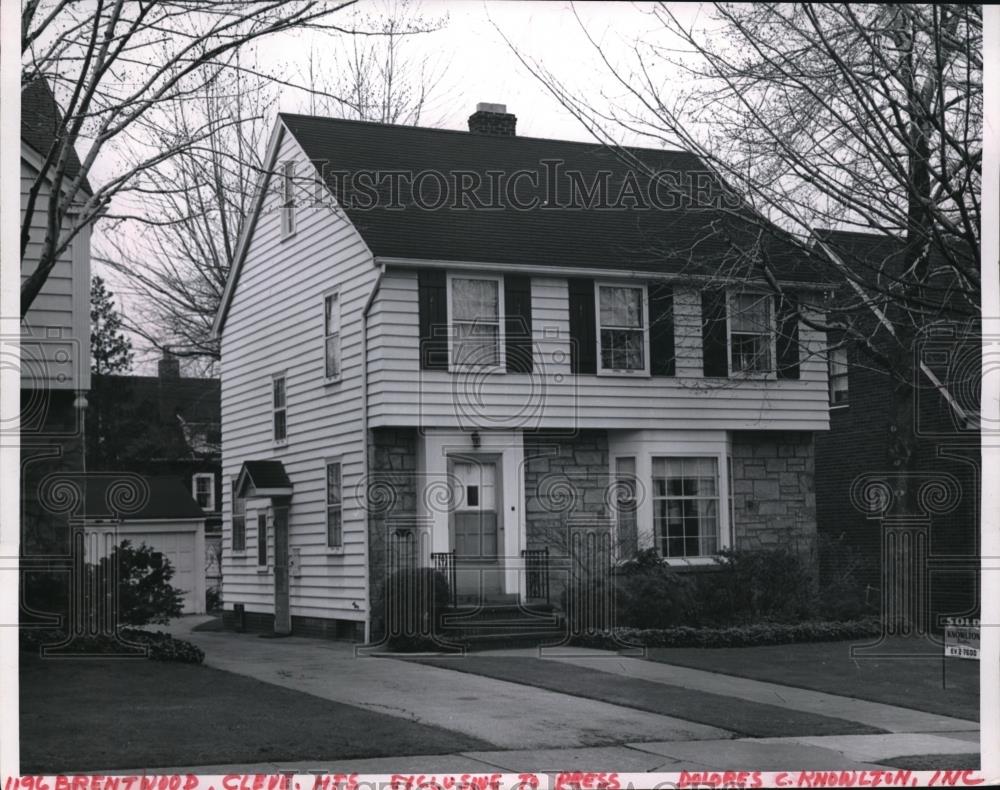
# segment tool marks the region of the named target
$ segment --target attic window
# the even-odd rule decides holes
[[[282,163],[282,192],[281,215],[281,227],[282,237],[290,236],[295,233],[295,211],[294,188],[295,161],[290,161]]]

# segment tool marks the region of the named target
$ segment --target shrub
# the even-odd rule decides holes
[[[206,590],[206,611],[210,613],[218,612],[223,609],[223,603],[221,587],[211,587]]]
[[[145,544],[135,547],[126,539],[107,557],[103,557],[96,566],[88,566],[91,573],[108,574],[110,563],[118,562],[118,598],[117,623],[124,626],[139,626],[152,623],[165,624],[171,619],[181,615],[183,608],[183,593],[169,584],[175,572],[168,559]]]
[[[449,603],[449,587],[444,575],[431,567],[401,569],[389,576],[383,588],[382,597],[386,635],[390,648],[398,650],[413,650],[424,649],[433,644],[433,636],[439,631],[439,617]]]
[[[819,614],[825,619],[838,620],[854,619],[874,614],[877,608],[867,600],[866,585],[862,579],[876,577],[876,571],[870,566],[875,562],[855,546],[850,545],[843,534],[835,539],[825,535],[821,536],[818,547],[820,578],[818,601]]]
[[[142,645],[148,648],[147,657],[155,660],[199,664],[203,662],[204,654],[202,650],[192,643],[174,638],[165,633],[125,628],[118,632],[122,640],[129,643]],[[120,654],[122,643],[107,635],[103,635],[78,637],[66,646],[66,652],[90,655],[99,654],[115,655]],[[20,634],[20,648],[24,651],[39,654],[42,647],[55,645],[66,640],[65,632],[55,629],[23,629]]]
[[[679,573],[664,562],[656,550],[651,549],[642,552],[633,560],[619,568],[615,584],[616,596],[615,602],[618,624],[642,629],[651,628],[663,628],[681,624],[689,621],[692,607],[691,581],[684,573]]]
[[[816,585],[813,573],[800,554],[787,548],[723,550],[717,560],[718,572],[699,575],[693,589],[694,622],[701,625],[720,626],[760,622],[797,622],[811,618],[816,610]]]
[[[574,641],[578,646],[617,650],[624,643],[649,647],[688,647],[709,648],[744,647],[811,642],[836,641],[878,636],[881,632],[881,622],[876,618],[867,618],[862,620],[825,622],[821,621],[790,624],[762,623],[716,628],[682,626],[662,629],[621,628],[578,636]]]

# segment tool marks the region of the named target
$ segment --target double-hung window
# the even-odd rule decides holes
[[[205,511],[212,511],[216,508],[214,503],[215,495],[214,475],[210,473],[196,473],[193,477],[193,488],[194,497],[200,507]]]
[[[245,505],[245,499],[238,496],[237,487],[237,480],[235,477],[232,482],[232,515],[231,519],[232,527],[232,552],[244,552],[246,548]]]
[[[325,364],[325,380],[332,381],[339,379],[341,374],[340,310],[339,293],[333,293],[324,296],[324,342]]]
[[[296,221],[295,212],[294,180],[295,172],[295,161],[283,162],[281,169],[281,229],[283,237],[289,236],[295,233],[295,225]]]
[[[599,284],[597,290],[598,338],[598,351],[599,371],[630,372],[648,372],[648,343],[646,295],[644,286],[607,285]]]
[[[654,532],[662,555],[667,558],[706,557],[716,555],[719,549],[720,527],[719,479],[718,460],[713,457],[653,457],[652,462],[652,493]]]
[[[274,443],[284,443],[287,439],[287,415],[286,392],[286,379],[284,375],[276,375],[272,381],[273,439]]]
[[[343,545],[341,465],[338,461],[326,464],[327,547],[331,549],[340,549]]]
[[[503,346],[503,279],[499,278],[453,276],[448,279],[450,317],[451,363],[452,368],[482,367],[498,368],[504,365]]]
[[[848,369],[847,350],[844,346],[830,349],[828,358],[830,396],[830,405],[846,405],[848,401]]]
[[[773,323],[771,307],[772,300],[769,295],[757,293],[732,293],[729,298],[730,356],[730,369],[732,373],[762,374],[772,372],[772,346],[774,339]]]
[[[266,511],[259,511],[257,515],[257,563],[260,568],[266,568],[268,564],[268,533],[267,516]]]

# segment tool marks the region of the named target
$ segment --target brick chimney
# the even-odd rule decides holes
[[[478,103],[476,112],[468,118],[469,131],[473,133],[506,136],[515,136],[517,119],[515,115],[507,113],[505,104],[483,103]]]
[[[164,347],[162,358],[158,362],[158,377],[161,379],[176,379],[180,378],[180,366],[178,358],[172,353],[169,347]]]

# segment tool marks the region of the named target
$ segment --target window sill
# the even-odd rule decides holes
[[[345,553],[343,545],[338,547],[327,547],[325,550],[325,554],[328,556],[343,556]]]
[[[848,408],[850,405],[850,403],[839,403],[835,404],[830,404],[829,408],[832,410],[839,410]]]
[[[272,440],[272,449],[285,449],[288,445],[288,440],[286,439],[284,440]]]
[[[448,373],[455,374],[481,373],[502,374],[506,374],[506,367],[504,363],[503,365],[449,365],[448,369]]]
[[[728,378],[735,379],[739,379],[757,381],[778,381],[777,373],[771,371],[761,372],[749,371],[731,371]]]
[[[270,571],[270,566],[261,566],[257,565],[257,575],[267,575]]]
[[[338,375],[339,376],[333,377],[325,377],[322,382],[324,387],[328,387],[342,383],[342,377]]]
[[[693,568],[702,568],[716,566],[718,565],[717,556],[713,556],[682,558],[664,558],[664,563],[674,569]]]
[[[648,370],[608,369],[599,369],[596,374],[598,376],[608,377],[645,378],[650,378],[651,374]]]

